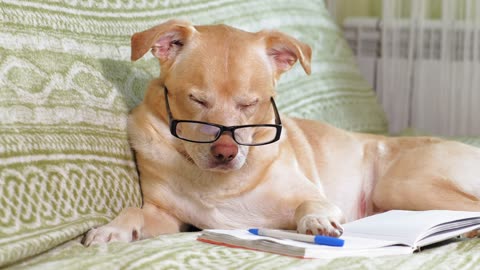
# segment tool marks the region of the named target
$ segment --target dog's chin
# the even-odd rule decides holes
[[[212,162],[204,169],[209,171],[225,173],[237,170],[241,168],[243,164],[238,165],[234,163],[236,162],[221,163]]]
[[[215,172],[226,173],[238,170],[239,169],[244,166],[244,162],[243,162],[239,160],[233,160],[229,162],[219,162],[215,160],[207,160],[203,162],[195,162],[198,167],[203,170],[208,171]]]

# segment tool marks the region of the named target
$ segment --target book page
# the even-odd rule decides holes
[[[416,211],[392,210],[387,212],[360,219],[343,225],[345,237],[359,237],[372,238],[397,242],[408,245],[413,247],[420,236],[425,232],[436,225],[457,220],[469,218],[480,217],[480,212],[451,211],[445,210]],[[448,225],[450,228],[455,227],[453,223]]]

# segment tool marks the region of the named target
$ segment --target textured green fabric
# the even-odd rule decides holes
[[[0,48],[1,89],[0,96],[0,265],[11,263],[19,259],[37,254],[84,233],[90,227],[103,224],[118,214],[121,209],[128,206],[139,206],[141,202],[137,175],[126,133],[127,100],[125,90],[115,85],[115,75],[133,78],[133,74],[121,74],[121,68],[110,74],[115,66],[110,60],[103,60],[81,55],[29,48],[13,49]]]
[[[358,269],[413,269],[417,270],[448,269],[464,270],[477,269],[480,264],[480,239],[456,242],[425,250],[412,255],[388,256],[375,258],[355,257],[349,257],[330,260],[320,259],[300,259],[279,255],[236,248],[228,248],[195,241],[197,233],[185,233],[179,234],[162,236],[152,239],[127,244],[123,243],[115,243],[103,246],[85,248],[78,243],[71,243],[68,247],[17,265],[16,269],[77,269],[81,270],[90,269],[213,269],[323,269],[347,270]]]
[[[128,111],[141,101],[148,81],[159,71],[156,61],[150,57],[134,63],[129,63],[131,34],[175,17],[191,20],[196,24],[226,23],[250,31],[271,28],[282,30],[313,46],[312,76],[306,76],[298,65],[280,81],[278,103],[279,109],[288,115],[324,120],[340,127],[357,131],[386,132],[385,118],[371,90],[358,73],[351,53],[338,28],[328,16],[321,1],[296,1],[278,0],[256,1],[206,0],[176,1],[106,1],[4,0],[0,5],[0,266],[10,264],[50,249],[83,233],[90,227],[104,224],[126,206],[138,206],[141,202],[138,178],[126,134],[126,118]]]
[[[51,40],[56,33],[69,36],[57,30],[45,30],[32,26],[50,18],[42,16],[35,17],[27,14],[34,11],[36,15],[44,14],[44,11],[27,7],[20,11],[17,6],[3,3],[1,15],[3,20],[0,36],[0,235],[0,266],[40,253],[84,233],[89,228],[106,223],[127,206],[140,206],[141,200],[137,174],[126,132],[126,118],[130,107],[140,99],[141,93],[146,83],[144,77],[152,75],[139,65],[133,69],[125,69],[125,61],[116,61],[89,55],[81,52],[75,53],[68,39]],[[15,21],[20,19],[32,25],[24,25]],[[8,21],[8,16],[15,16],[15,20]],[[59,48],[56,41],[64,42]]]

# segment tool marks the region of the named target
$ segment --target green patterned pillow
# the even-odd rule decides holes
[[[324,120],[343,128],[357,131],[386,132],[386,123],[372,91],[358,73],[354,60],[339,30],[324,8],[322,0],[210,1],[202,0],[182,1],[76,1],[33,0],[29,1],[1,1],[0,6],[0,116],[0,266],[40,253],[82,234],[90,227],[105,223],[126,206],[138,206],[141,202],[137,175],[126,133],[126,119],[128,111],[141,101],[148,81],[159,72],[156,60],[149,58],[133,63],[129,62],[131,33],[143,30],[171,18],[183,18],[198,24],[225,23],[247,30],[276,29],[286,32],[313,46],[312,76],[306,76],[298,66],[283,77],[279,86],[278,106],[282,112],[294,116]]]
[[[122,64],[89,56],[47,49],[48,43],[37,49],[22,45],[8,47],[2,42],[0,49],[0,67],[1,71],[0,94],[0,266],[44,251],[84,233],[90,227],[103,224],[116,215],[126,206],[140,206],[138,178],[126,134],[127,100],[129,100],[126,87],[118,84],[118,76],[123,76],[136,83],[137,72],[146,72],[139,68],[127,71],[122,69]],[[36,27],[22,27],[18,24],[9,24],[6,28],[12,41],[24,38],[38,46],[48,38],[48,31],[42,32],[44,36],[36,36]]]

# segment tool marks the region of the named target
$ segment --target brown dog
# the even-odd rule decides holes
[[[278,116],[273,98],[277,80],[299,60],[306,73],[310,73],[311,50],[309,46],[287,35],[275,31],[247,32],[223,25],[209,26],[194,26],[187,22],[172,20],[132,36],[132,61],[137,60],[150,50],[159,61],[161,68],[161,77],[152,81],[142,103],[132,113],[129,119],[129,133],[132,146],[136,151],[144,199],[143,208],[127,208],[109,224],[90,231],[85,238],[85,245],[114,241],[129,241],[183,231],[188,223],[200,228],[238,228],[259,227],[295,229],[303,233],[339,235],[341,223],[390,209],[409,209],[413,210],[444,209],[480,211],[480,149],[459,143],[430,138],[392,138],[347,132],[322,123]]]

